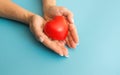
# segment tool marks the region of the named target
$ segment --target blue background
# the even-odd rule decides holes
[[[69,49],[70,57],[68,58],[61,57],[51,51],[40,43],[36,41],[34,37],[31,33],[28,27],[24,24],[17,22],[1,18],[0,19],[0,75],[120,75],[120,0],[57,0],[57,5],[64,6],[73,12],[75,16],[75,23],[78,30],[78,33],[80,37],[80,45],[75,49]],[[28,10],[37,14],[42,15],[42,5],[41,0],[14,0],[14,2]]]

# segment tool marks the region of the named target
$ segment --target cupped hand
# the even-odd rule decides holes
[[[68,35],[65,41],[67,42],[65,43],[69,46],[67,47],[73,48],[77,47],[75,46],[78,45],[79,40],[76,27],[75,28],[73,16],[72,12],[71,12],[67,9],[63,7],[55,6],[51,6],[47,8],[46,9],[44,12],[44,17],[46,21],[48,21],[52,19],[56,16],[62,16],[66,17],[67,21],[68,21],[69,29]]]
[[[52,50],[57,53],[61,56],[66,56],[67,58],[68,54],[68,51],[63,42],[58,41],[54,40],[51,39],[46,36],[43,31],[43,28],[46,21],[41,17],[37,15],[36,15],[32,16],[32,18],[30,20],[30,24],[29,22],[31,32],[35,35],[36,39],[44,44],[44,45]]]

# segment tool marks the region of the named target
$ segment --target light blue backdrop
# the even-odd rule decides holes
[[[77,27],[80,38],[80,45],[75,49],[69,49],[70,57],[68,58],[61,57],[51,51],[40,43],[36,41],[34,37],[31,33],[28,27],[21,23],[5,19],[0,18],[0,75],[120,75],[120,0],[57,0],[57,5],[65,6],[73,12],[75,16],[75,20],[76,26]],[[40,15],[42,15],[42,9],[41,0],[14,0],[14,2],[30,11]]]

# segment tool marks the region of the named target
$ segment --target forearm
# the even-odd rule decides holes
[[[25,23],[29,24],[27,23],[29,23],[29,19],[33,14],[30,12],[20,7],[14,3],[10,1],[6,0],[0,0],[0,17],[8,18],[9,19],[15,20]]]
[[[56,4],[56,0],[42,0],[43,4],[43,12],[45,13],[48,7],[49,8],[51,6],[55,6]]]

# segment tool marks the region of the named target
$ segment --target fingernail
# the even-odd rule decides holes
[[[68,55],[64,56],[68,58],[70,56]]]
[[[74,19],[72,17],[71,22],[74,23]]]
[[[39,39],[40,42],[43,42],[44,40],[41,36]]]
[[[61,56],[63,56],[63,54],[58,54]]]

